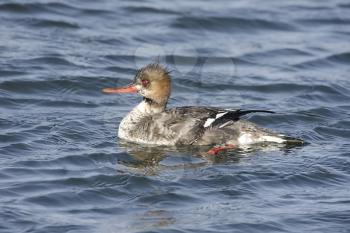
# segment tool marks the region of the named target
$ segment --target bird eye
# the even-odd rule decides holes
[[[141,82],[143,87],[144,87],[148,86],[150,81],[146,79],[142,79]]]

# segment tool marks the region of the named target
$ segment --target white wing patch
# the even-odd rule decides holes
[[[225,115],[226,114],[228,113],[226,112],[222,112],[224,113],[220,113],[216,115],[215,119],[217,119]]]
[[[204,126],[204,128],[206,128],[210,126],[215,120],[214,118],[208,118],[205,123]]]
[[[219,126],[219,128],[222,128],[232,123],[232,121],[227,121],[227,122]]]
[[[208,118],[204,124],[203,127],[206,128],[212,125],[215,121],[216,120],[220,118],[229,112],[222,112],[224,113],[219,113],[214,117],[216,118]]]

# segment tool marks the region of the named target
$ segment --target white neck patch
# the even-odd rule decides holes
[[[134,109],[142,114],[152,114],[159,113],[165,110],[164,109],[163,107],[157,107],[146,102],[147,101],[142,101],[141,103],[137,105]]]

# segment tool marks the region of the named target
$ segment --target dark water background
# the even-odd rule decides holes
[[[112,233],[143,232],[350,232],[350,15],[350,2],[346,0],[322,1],[171,1],[106,1],[78,0],[48,1],[44,0],[12,1],[0,0],[0,232],[71,232],[101,232]],[[170,106],[209,105],[215,106],[270,109],[279,112],[273,115],[254,115],[249,118],[262,126],[306,139],[311,145],[298,148],[268,148],[246,151],[235,151],[215,157],[201,157],[194,151],[184,149],[179,151],[163,148],[147,148],[119,143],[116,134],[117,126],[124,115],[141,99],[137,96],[127,95],[122,96],[101,94],[100,88],[127,84],[132,78],[137,68],[158,58],[172,70],[174,88]]]

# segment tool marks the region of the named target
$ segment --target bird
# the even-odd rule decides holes
[[[171,108],[167,109],[167,105],[171,92],[171,80],[170,73],[167,68],[158,63],[151,63],[138,70],[131,84],[123,87],[118,87],[104,88],[102,91],[109,94],[118,93],[137,93],[143,97],[143,100],[126,115],[119,124],[118,137],[124,140],[131,142],[148,145],[177,146],[187,145],[200,146],[210,146],[209,154],[217,154],[224,150],[261,143],[291,144],[289,143],[301,144],[305,142],[301,139],[291,137],[260,127],[249,121],[241,118],[242,116],[253,113],[264,113],[273,114],[273,111],[265,110],[252,110],[234,109],[206,106],[187,106]]]

